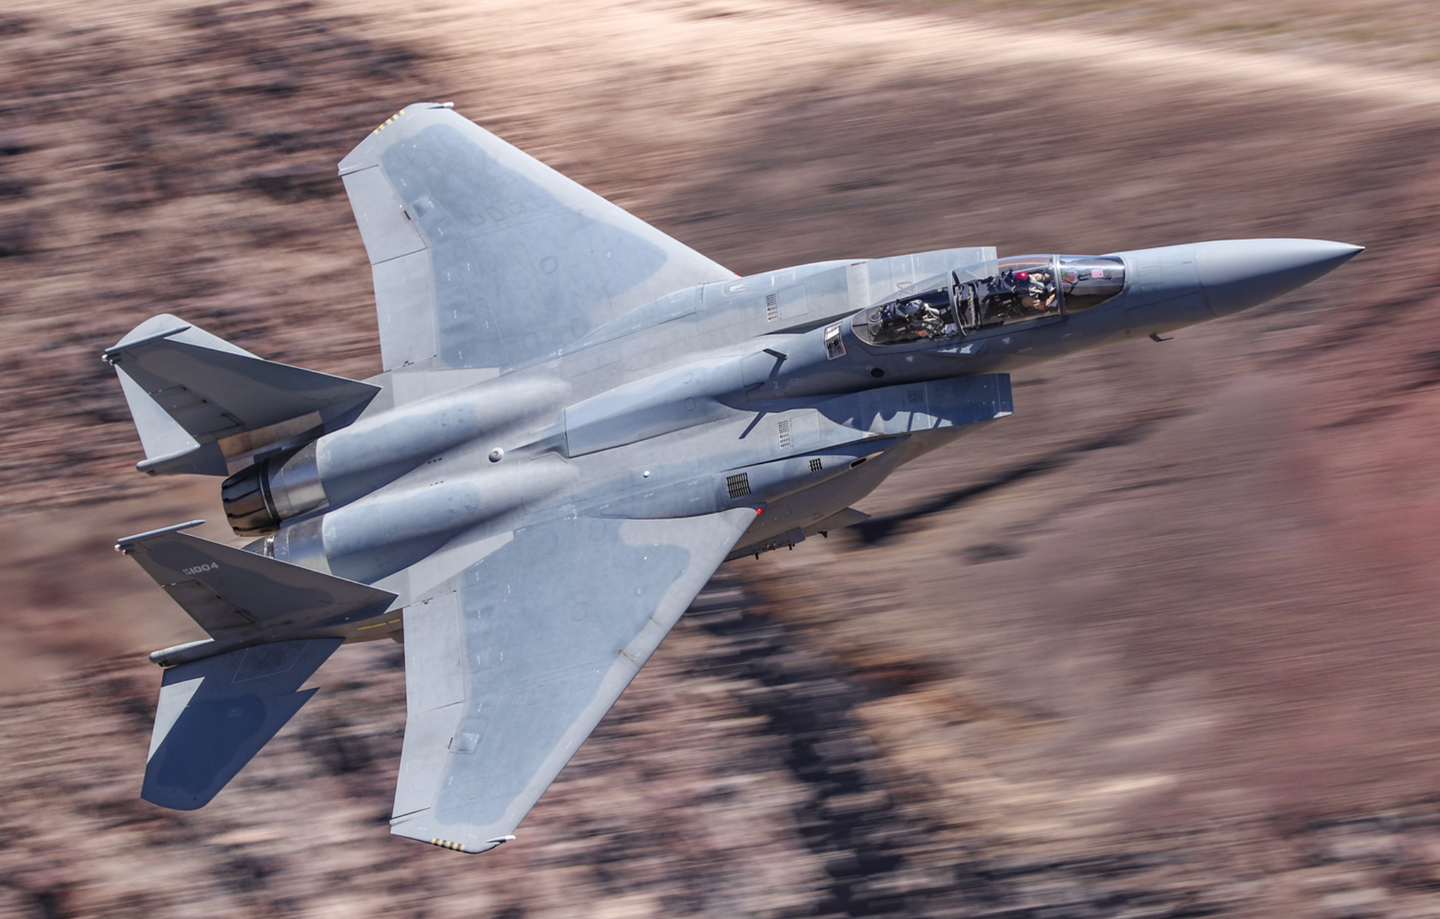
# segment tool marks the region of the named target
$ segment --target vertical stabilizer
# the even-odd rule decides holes
[[[150,318],[102,355],[116,369],[147,457],[137,468],[151,474],[182,473],[228,475],[227,460],[308,433],[311,437],[349,423],[380,389],[371,384],[268,361],[167,314]]]

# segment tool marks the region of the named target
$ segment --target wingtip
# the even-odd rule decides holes
[[[450,851],[460,852],[466,854],[480,854],[508,842],[514,841],[516,837],[512,834],[488,839],[479,846],[472,846],[462,843],[436,837],[428,840],[430,845]]]

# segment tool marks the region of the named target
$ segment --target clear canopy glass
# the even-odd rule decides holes
[[[1059,256],[1062,297],[1066,313],[1074,313],[1084,311],[1107,301],[1117,295],[1123,290],[1125,279],[1124,265],[1121,259],[1114,257],[1084,256]]]
[[[895,298],[862,311],[851,323],[857,334],[868,343],[884,345],[953,340],[983,329],[1089,310],[1118,294],[1124,287],[1124,265],[1119,258],[1091,256],[1041,256],[1012,257],[988,262],[928,279],[897,294]]]
[[[875,344],[899,344],[920,341],[936,341],[956,337],[959,333],[958,321],[955,314],[951,288],[953,284],[952,275],[946,274],[923,282],[905,290],[895,299],[862,312],[853,326],[863,339]],[[864,322],[864,330],[860,329],[862,317]]]

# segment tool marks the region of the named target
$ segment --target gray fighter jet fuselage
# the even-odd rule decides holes
[[[1089,256],[997,256],[992,248],[949,249],[888,258],[830,261],[738,278],[439,106],[415,106],[385,124],[340,165],[373,266],[385,372],[363,383],[268,362],[165,314],[146,321],[110,350],[146,448],[145,472],[225,475],[222,502],[235,533],[258,537],[242,550],[200,540],[173,527],[123,539],[116,547],[135,557],[211,636],[151,655],[167,667],[143,795],[170,808],[203,806],[310,697],[298,687],[343,642],[389,637],[405,642],[408,722],[392,831],[465,852],[503,843],[719,564],[864,520],[853,507],[901,464],[1013,412],[1009,372],[1101,344],[1155,336],[1246,309],[1318,278],[1361,251],[1353,245],[1302,239],[1229,240]]]
[[[855,312],[852,307],[875,296],[865,261],[819,263],[696,287],[628,313],[552,359],[394,411],[377,399],[353,426],[318,439],[310,450],[249,468],[251,476],[265,475],[273,509],[237,522],[239,529],[268,529],[307,515],[261,545],[265,554],[369,584],[408,567],[463,530],[480,539],[543,512],[654,518],[707,515],[737,505],[754,506],[758,513],[733,555],[797,544],[870,492],[896,466],[1012,410],[1006,371],[1110,342],[1155,336],[1246,308],[1317,277],[1357,252],[1356,247],[1320,241],[1267,239],[1211,242],[1090,257],[1023,257],[960,265]],[[1017,264],[1045,277],[1025,307],[1013,291],[992,292],[1001,309],[966,328],[959,313],[967,287],[995,284]],[[927,297],[936,317],[883,331],[884,314]],[[451,439],[409,438],[413,422],[449,413],[457,417]],[[385,471],[404,468],[393,458],[406,454],[427,464],[385,483]],[[786,322],[778,307],[782,298],[806,306],[798,321]],[[930,253],[900,257],[898,261],[936,260]]]

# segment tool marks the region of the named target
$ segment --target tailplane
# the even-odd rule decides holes
[[[316,690],[299,688],[346,639],[355,623],[382,615],[397,597],[392,593],[180,532],[199,521],[119,539],[116,549],[135,559],[211,637],[154,653],[151,659],[166,666],[141,796],[160,806],[186,810],[203,807],[292,718]]]
[[[339,637],[267,643],[174,666],[165,670],[141,797],[160,806],[191,811],[206,805],[293,716],[318,689],[298,689],[343,642]]]

